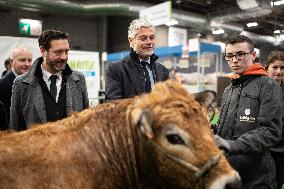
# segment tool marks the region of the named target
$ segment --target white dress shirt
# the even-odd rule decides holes
[[[52,74],[47,71],[43,69],[42,65],[41,64],[42,76],[43,74],[43,79],[45,82],[47,86],[49,91],[50,91],[50,86],[51,82],[50,79],[49,79]],[[61,89],[62,79],[62,71],[59,72],[53,75],[57,75],[58,77],[58,79],[56,81],[57,92],[56,97],[56,103],[58,100],[59,94]]]

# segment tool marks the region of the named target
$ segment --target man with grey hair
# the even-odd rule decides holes
[[[152,87],[156,82],[161,81],[166,81],[169,77],[169,72],[166,67],[156,61],[158,58],[158,56],[154,54],[155,36],[155,31],[154,26],[147,21],[142,19],[134,19],[130,25],[128,31],[128,39],[130,46],[131,50],[129,54],[121,60],[114,62],[109,63],[106,69],[106,99],[109,100],[117,99],[130,98],[146,92],[150,92]]]

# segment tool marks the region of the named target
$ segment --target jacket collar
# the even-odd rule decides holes
[[[262,76],[268,76],[267,73],[262,65],[258,63],[256,63],[251,66],[244,72],[241,74],[234,74],[229,76],[232,82],[233,87],[234,86],[245,83],[251,79],[254,78]]]

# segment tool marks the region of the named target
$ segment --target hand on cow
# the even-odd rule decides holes
[[[214,138],[216,143],[219,148],[223,150],[227,153],[230,153],[231,149],[231,146],[229,142],[221,137],[217,135],[214,135]]]

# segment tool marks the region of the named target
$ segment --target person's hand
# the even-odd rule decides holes
[[[221,137],[217,135],[214,135],[214,138],[216,143],[219,148],[223,150],[227,153],[229,153],[231,150],[231,146],[229,142]]]
[[[217,124],[211,124],[211,129],[214,135],[215,134],[217,133]]]

